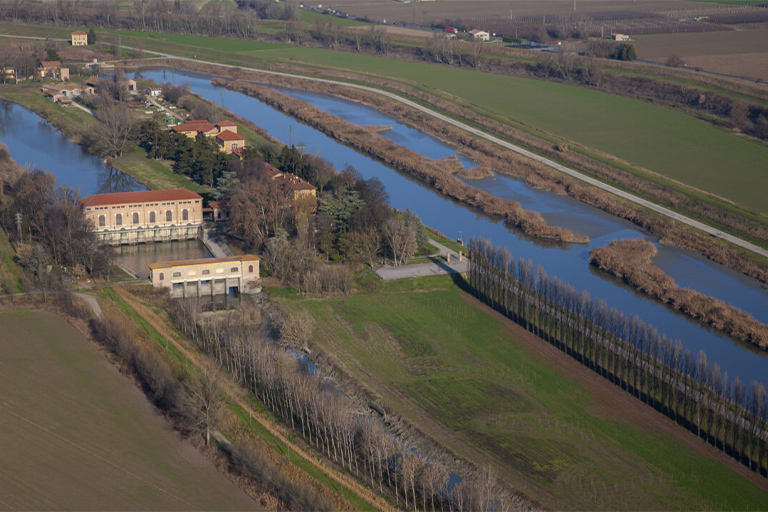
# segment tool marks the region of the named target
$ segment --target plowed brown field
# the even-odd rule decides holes
[[[256,504],[226,479],[188,443],[181,440],[134,386],[111,366],[83,336],[58,316],[45,312],[13,311],[0,314],[0,451],[0,510],[256,510]]]
[[[688,66],[726,74],[764,80],[768,80],[768,29],[749,29],[751,30],[720,32],[665,34],[632,37],[640,59],[663,62],[673,54],[681,56]]]

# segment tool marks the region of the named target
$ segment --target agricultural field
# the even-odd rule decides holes
[[[441,21],[447,18],[469,20],[480,18],[510,17],[510,0],[442,0],[434,2],[406,3],[394,2],[390,0],[334,0],[332,4],[333,8],[349,14],[377,19],[383,19],[408,23],[422,23],[426,17],[427,22]],[[665,0],[641,0],[629,2],[625,0],[576,0],[576,14],[592,13],[619,12],[648,13],[664,12],[674,9],[692,9],[710,7],[717,0],[711,0],[684,2]],[[574,11],[574,0],[515,0],[512,4],[515,16],[558,15],[571,15]],[[728,5],[754,5],[760,3],[764,0],[721,0],[716,2]],[[319,4],[328,7],[326,3],[319,1],[304,4],[313,7]]]
[[[394,79],[434,92],[442,91],[461,98],[468,106],[488,115],[496,115],[616,156],[628,162],[725,198],[756,212],[768,213],[762,191],[768,188],[768,175],[758,172],[768,158],[768,147],[736,136],[730,132],[673,110],[582,88],[528,79],[483,73],[462,69],[312,48],[192,36],[104,30],[99,32],[124,35],[123,44],[131,44],[134,37],[147,49],[233,65],[263,67],[274,61],[306,65],[308,71],[334,68]],[[0,23],[0,31],[34,33],[41,29]]]
[[[3,356],[0,360],[0,449],[4,461],[0,470],[0,506],[14,510],[252,510],[258,509],[251,500],[224,477],[189,444],[179,438],[134,386],[111,366],[84,337],[61,318],[50,313],[30,311],[0,312]]]
[[[637,36],[633,37],[633,43],[637,50],[639,58],[663,63],[673,54],[680,56],[689,67],[695,67],[726,74],[768,81],[768,27],[737,31],[702,33],[686,33]]]
[[[440,442],[456,456],[482,466],[490,462],[511,486],[550,509],[620,509],[643,510],[706,509],[756,510],[768,503],[768,482],[740,468],[697,439],[538,338],[479,304],[445,276],[385,283],[363,279],[368,291],[342,298],[303,299],[278,289],[272,292],[278,302],[289,311],[309,311],[317,320],[313,341],[338,369],[363,384],[392,413],[402,416]]]

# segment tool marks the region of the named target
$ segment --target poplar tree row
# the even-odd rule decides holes
[[[199,312],[196,303],[180,302],[175,315],[178,324],[195,342],[241,384],[256,396],[287,425],[325,456],[369,486],[372,492],[391,497],[399,507],[409,510],[437,511],[492,510],[502,511],[528,509],[528,504],[525,500],[508,492],[497,480],[489,469],[451,480],[449,471],[442,464],[419,453],[391,433],[382,422],[334,387],[321,369],[308,370],[297,358],[295,353],[289,352],[265,337],[262,327],[231,326],[226,323],[209,322],[204,329],[195,325]]]
[[[710,364],[703,350],[694,356],[679,340],[672,340],[636,316],[628,317],[600,299],[593,299],[587,291],[578,292],[574,287],[546,274],[543,268],[521,258],[516,261],[508,249],[493,246],[488,240],[473,238],[470,242],[469,286],[476,297],[550,343],[609,380],[755,471],[768,477],[768,399],[765,386],[755,380],[747,388],[738,377],[733,379],[716,363]]]

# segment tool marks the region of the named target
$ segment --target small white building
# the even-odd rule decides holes
[[[474,41],[489,41],[490,35],[488,32],[476,29],[469,31],[469,33],[473,38]]]
[[[157,97],[161,96],[162,92],[162,89],[160,88],[150,88],[148,94],[149,96],[157,98]]]
[[[611,39],[615,41],[630,41],[630,39],[629,35],[627,35],[619,33],[612,33],[611,35]]]

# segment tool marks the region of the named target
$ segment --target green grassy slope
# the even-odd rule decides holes
[[[563,375],[563,369],[530,353],[514,336],[514,332],[486,312],[467,302],[467,296],[445,276],[416,280],[404,280],[375,285],[377,293],[363,293],[342,298],[304,300],[285,294],[278,300],[290,310],[307,310],[318,320],[314,341],[328,353],[333,353],[344,370],[367,384],[391,409],[447,442],[457,454],[462,450],[449,440],[453,435],[505,466],[511,481],[518,481],[520,489],[552,509],[718,509],[755,510],[768,502],[768,494],[711,458],[694,452],[672,435],[646,426],[636,426],[617,416],[580,381]],[[445,436],[424,422],[424,411],[448,428]],[[647,407],[628,395],[624,398],[640,408]]]

